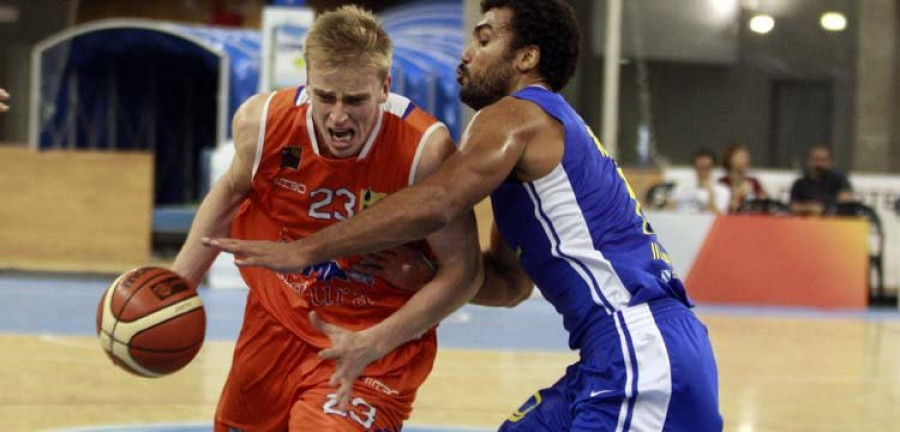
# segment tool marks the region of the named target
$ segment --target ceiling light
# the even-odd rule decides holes
[[[749,23],[749,28],[754,32],[761,34],[767,34],[773,29],[775,25],[775,21],[773,17],[763,14],[754,16]]]
[[[847,26],[847,20],[845,15],[841,13],[837,12],[826,12],[821,16],[820,21],[822,28],[828,31],[837,32],[845,30]]]
[[[712,8],[719,16],[730,16],[739,9],[739,5],[737,0],[709,0]]]

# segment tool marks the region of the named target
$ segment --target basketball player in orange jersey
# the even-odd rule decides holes
[[[473,215],[470,211],[430,237],[419,248],[441,263],[436,271],[404,290],[387,282],[404,285],[396,275],[358,271],[357,267],[374,264],[357,256],[320,263],[286,274],[258,268],[240,269],[249,290],[242,330],[236,345],[232,367],[217,408],[216,431],[398,431],[408,417],[417,390],[431,370],[436,351],[435,324],[470,299],[481,282],[482,274]],[[385,196],[425,177],[455,150],[444,126],[402,97],[389,93],[392,43],[374,15],[350,5],[319,16],[308,35],[304,54],[308,67],[308,86],[254,96],[237,111],[234,121],[236,155],[227,173],[213,188],[198,210],[195,223],[172,269],[198,284],[218,252],[201,244],[202,237],[229,236],[289,242],[365,211]],[[354,357],[350,370],[333,360],[337,355]],[[341,353],[332,352],[330,338],[341,341]],[[421,257],[422,253],[402,249],[397,253]],[[359,379],[338,381],[337,376],[359,375]],[[392,263],[373,258],[374,263],[388,266]]]

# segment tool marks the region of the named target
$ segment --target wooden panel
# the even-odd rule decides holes
[[[625,176],[640,202],[644,201],[646,195],[646,191],[651,187],[664,181],[664,178],[661,172],[657,169],[633,168],[623,168],[623,172]]]
[[[150,154],[128,153],[60,152],[39,152],[18,148],[0,148],[0,198],[4,205],[0,207],[0,267],[31,270],[74,271],[119,271],[148,262],[150,253],[153,191],[153,158]]]

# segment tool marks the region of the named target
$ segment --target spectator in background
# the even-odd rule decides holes
[[[728,207],[729,212],[737,212],[741,205],[748,200],[769,198],[760,181],[756,178],[748,175],[749,170],[751,163],[751,158],[749,150],[745,145],[733,145],[725,152],[722,163],[726,173],[724,176],[719,179],[719,183],[724,185],[729,188],[731,197]]]
[[[5,112],[9,110],[9,106],[2,102],[3,101],[8,100],[10,95],[9,94],[5,89],[1,88],[0,89],[0,112]]]
[[[727,213],[731,195],[729,188],[713,180],[713,170],[716,164],[715,155],[711,150],[701,149],[693,155],[693,164],[696,176],[694,180],[685,182],[679,182],[673,193],[674,205],[678,211],[701,213],[707,212],[717,214]]]
[[[853,201],[852,188],[846,176],[833,167],[833,156],[830,148],[819,144],[810,149],[807,162],[808,168],[802,177],[794,182],[791,191],[791,209],[795,214],[810,215],[820,215],[839,203]]]

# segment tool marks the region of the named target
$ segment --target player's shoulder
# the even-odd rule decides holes
[[[246,141],[255,141],[255,137],[262,124],[264,112],[269,101],[275,93],[258,93],[245,100],[238,108],[234,115],[232,125],[236,144],[240,144]]]
[[[557,124],[541,107],[532,102],[510,96],[506,96],[498,101],[478,111],[473,119],[472,123],[480,129],[485,129],[504,134],[521,134],[525,135],[538,133]]]
[[[441,123],[432,115],[423,109],[419,107],[407,97],[394,93],[389,93],[387,100],[382,106],[386,114],[390,115],[406,127],[412,128],[420,133],[424,133],[430,128]]]
[[[247,125],[259,122],[260,115],[264,109],[266,103],[273,94],[271,93],[257,93],[246,100],[240,105],[235,113],[235,126]]]
[[[297,96],[301,91],[303,87],[282,89],[270,92],[264,92],[258,93],[248,98],[239,106],[234,115],[232,126],[235,145],[239,152],[252,152],[258,145],[260,132],[272,123],[272,119],[283,119],[289,117],[282,113],[295,106]],[[279,111],[283,114],[278,115]]]

